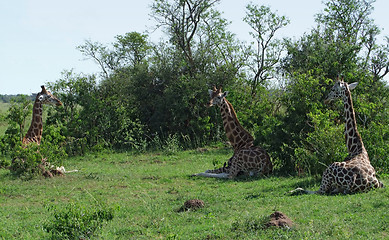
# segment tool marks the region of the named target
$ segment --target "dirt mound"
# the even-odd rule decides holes
[[[184,204],[178,211],[180,212],[185,211],[196,210],[200,208],[203,208],[205,205],[203,201],[198,199],[194,199],[190,200],[187,200]]]
[[[283,213],[278,211],[276,211],[270,215],[270,220],[265,225],[266,228],[273,227],[279,227],[290,228],[294,225],[293,224],[292,220]]]

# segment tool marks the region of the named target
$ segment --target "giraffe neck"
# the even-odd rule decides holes
[[[343,97],[345,113],[345,137],[346,143],[348,150],[350,156],[358,155],[359,154],[366,151],[360,135],[357,129],[355,114],[352,101],[351,93],[347,86],[345,93]]]
[[[227,100],[225,98],[220,106],[221,110],[221,114],[223,121],[224,128],[227,136],[235,151],[236,150],[246,147],[249,147],[253,145],[253,141],[254,141],[253,137],[243,128],[239,122],[235,112],[232,105]]]
[[[30,143],[33,142],[37,143],[39,145],[41,141],[43,127],[42,120],[42,104],[38,99],[38,95],[33,106],[33,111],[31,124],[27,132],[27,133],[23,139],[23,144],[25,145]]]

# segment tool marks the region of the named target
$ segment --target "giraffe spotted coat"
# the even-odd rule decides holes
[[[325,102],[328,103],[336,99],[340,98],[344,101],[345,119],[345,138],[347,147],[349,154],[343,162],[334,162],[324,171],[320,188],[317,193],[321,194],[336,193],[352,193],[369,191],[369,189],[383,187],[383,184],[377,179],[374,167],[370,163],[368,154],[363,144],[362,139],[357,129],[357,127],[353,105],[350,91],[356,87],[357,83],[348,84],[338,80],[332,88]]]
[[[62,102],[52,94],[44,88],[43,84],[41,87],[42,91],[37,94],[33,107],[32,117],[31,124],[26,134],[22,140],[22,145],[27,148],[29,144],[35,144],[40,145],[42,136],[43,126],[42,116],[43,110],[43,104],[46,104],[56,106],[62,106]],[[53,177],[53,175],[62,175],[66,172],[63,166],[60,168],[56,168],[47,161],[47,159],[42,157],[41,162],[38,166],[42,173],[45,177]],[[14,158],[12,161],[12,167],[17,160],[24,162],[24,159]]]
[[[41,87],[42,91],[37,94],[33,107],[33,110],[31,124],[27,132],[22,141],[23,145],[26,145],[30,143],[37,143],[39,146],[41,141],[42,135],[43,126],[42,115],[43,109],[42,105],[47,104],[57,106],[61,106],[62,102],[48,91],[47,91],[43,85]]]
[[[272,164],[269,156],[265,150],[253,144],[254,139],[241,125],[237,118],[237,116],[231,103],[225,98],[228,92],[221,93],[221,89],[209,90],[211,100],[207,106],[219,105],[224,127],[227,136],[234,150],[234,154],[222,168],[207,171],[203,173],[195,174],[198,176],[229,178],[235,178],[238,174],[242,174],[251,176],[260,174],[265,175],[272,172]]]
[[[383,186],[381,182],[377,178],[375,173],[375,169],[371,166],[370,162],[365,161],[366,157],[368,160],[367,152],[355,156],[350,159],[343,162],[335,162],[330,165],[325,171],[322,178],[321,186],[318,192],[319,193],[327,194],[332,193],[343,193],[347,194],[349,193],[364,192],[369,190],[373,188],[378,188]]]

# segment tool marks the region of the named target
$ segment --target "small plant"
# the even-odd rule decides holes
[[[171,135],[169,134],[168,138],[166,139],[165,144],[163,148],[164,152],[168,155],[175,153],[181,150],[182,150],[182,148],[180,142],[179,136],[177,134]]]
[[[135,150],[139,152],[145,152],[147,148],[147,141],[144,137],[145,133],[145,127],[137,118],[135,121],[127,119],[123,123],[122,129],[120,130],[119,134],[124,136],[124,137],[123,141],[118,139],[117,141],[124,146],[128,146]]]
[[[78,203],[71,202],[63,208],[59,208],[58,206],[48,206],[47,209],[52,215],[43,225],[43,229],[50,234],[50,239],[90,239],[94,236],[97,236],[99,231],[107,221],[111,221],[114,217],[114,209],[103,205],[92,205],[84,206]]]
[[[268,216],[264,216],[260,218],[252,218],[240,220],[233,223],[232,222],[231,230],[235,232],[246,233],[259,231],[264,229],[265,228],[265,224],[269,221],[270,218]]]
[[[219,159],[213,159],[212,162],[214,169],[217,169],[223,167],[223,164],[227,162],[222,163],[224,162],[223,161]]]

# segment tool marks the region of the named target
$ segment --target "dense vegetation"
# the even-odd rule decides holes
[[[328,88],[338,76],[344,77],[347,82],[360,82],[353,95],[358,126],[374,167],[380,173],[388,171],[389,137],[389,118],[388,107],[389,89],[383,77],[389,72],[389,39],[380,37],[380,29],[370,17],[375,0],[325,0],[324,11],[315,16],[316,26],[297,40],[277,38],[277,31],[290,23],[287,17],[279,15],[268,7],[251,4],[247,5],[244,20],[251,28],[252,43],[241,42],[233,33],[228,31],[228,22],[216,8],[219,0],[174,1],[155,0],[151,7],[151,15],[155,18],[156,26],[163,29],[166,39],[160,42],[150,42],[146,33],[131,32],[117,36],[112,44],[87,41],[78,47],[81,52],[100,66],[101,71],[93,75],[87,75],[69,70],[64,71],[61,79],[47,84],[47,88],[63,101],[64,108],[46,108],[48,114],[44,131],[41,153],[54,156],[82,155],[87,152],[108,149],[144,151],[150,149],[161,149],[171,146],[178,149],[191,149],[226,139],[217,108],[208,109],[204,106],[208,99],[207,89],[215,85],[230,91],[229,100],[233,105],[243,126],[256,136],[256,143],[268,150],[278,171],[290,174],[301,173],[322,173],[325,166],[334,161],[342,161],[346,154],[343,132],[343,106],[340,102],[329,106],[322,104]],[[13,154],[23,132],[25,120],[31,110],[24,98],[13,102],[6,117],[8,128],[2,137],[0,146],[4,159]]]

